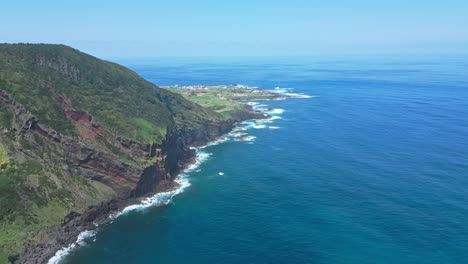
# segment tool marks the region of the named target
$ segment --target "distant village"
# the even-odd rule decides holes
[[[188,93],[184,92],[186,94],[192,96],[202,97],[211,94],[216,95],[218,98],[223,100],[228,99],[221,93],[216,93],[208,92],[211,90],[221,89],[225,89],[236,90],[236,92],[229,93],[229,96],[236,97],[245,97],[249,95],[249,93],[262,93],[263,91],[254,89],[247,86],[241,85],[216,85],[212,86],[200,85],[180,86],[174,85],[176,86],[162,87],[164,88],[181,89],[185,89],[191,92]]]

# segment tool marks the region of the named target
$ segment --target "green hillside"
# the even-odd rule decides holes
[[[172,155],[170,163],[158,152],[152,150],[171,147],[163,144],[169,131],[204,131],[204,127],[222,120],[221,115],[185,99],[180,95],[159,88],[145,80],[132,71],[117,64],[101,60],[66,46],[41,44],[0,44],[0,263],[7,262],[8,256],[21,254],[26,242],[38,242],[38,232],[62,222],[69,212],[82,212],[89,207],[114,198],[124,198],[132,195],[132,191],[144,184],[156,185],[159,178],[174,170],[171,166],[179,166],[178,155],[187,148],[178,145],[176,150],[169,150],[167,155]],[[139,179],[145,168],[155,164],[169,172],[154,172],[153,182]],[[155,186],[145,186],[144,190],[151,191]]]
[[[67,119],[64,112],[62,96],[68,98],[74,108],[89,112],[95,118],[116,132],[123,135],[129,139],[146,143],[160,142],[164,139],[166,128],[172,124],[174,116],[191,115],[186,119],[193,119],[189,124],[193,125],[201,118],[218,118],[214,114],[184,100],[174,94],[158,88],[145,80],[132,71],[117,64],[101,60],[63,45],[33,44],[2,44],[0,48],[0,87],[8,92],[41,120],[63,134],[72,136],[76,134],[71,123]],[[163,101],[167,99],[176,102],[174,103]]]

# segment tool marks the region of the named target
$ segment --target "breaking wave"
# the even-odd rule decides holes
[[[265,113],[273,115],[283,114],[285,110],[283,109],[279,109],[279,108],[277,109],[269,109],[265,111]]]
[[[179,186],[175,189],[170,191],[158,193],[150,197],[144,198],[138,204],[134,204],[126,207],[117,213],[109,216],[109,220],[113,221],[115,219],[120,216],[128,213],[132,211],[136,211],[145,209],[149,207],[158,206],[164,204],[168,204],[172,199],[176,195],[183,192],[190,184],[187,173],[189,173],[197,169],[204,161],[208,160],[212,153],[205,152],[200,149],[197,149],[197,156],[195,162],[192,164],[174,180]],[[59,264],[63,258],[70,254],[73,249],[85,245],[87,240],[94,237],[99,230],[95,229],[93,230],[87,230],[80,233],[75,243],[69,245],[58,250],[54,256],[48,260],[48,264]]]
[[[307,94],[301,93],[296,93],[290,92],[294,89],[293,88],[289,88],[275,87],[271,92],[279,93],[280,94],[291,97],[292,98],[297,98],[304,99],[317,97],[318,96],[305,95]]]
[[[56,252],[56,253],[53,257],[49,259],[48,264],[59,264],[63,258],[69,254],[76,247],[85,245],[86,243],[85,241],[95,236],[97,231],[95,230],[88,230],[79,234],[79,235],[75,243],[73,243],[66,247],[64,247]]]

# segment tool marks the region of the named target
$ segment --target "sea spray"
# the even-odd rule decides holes
[[[283,114],[285,110],[283,109],[277,108],[279,109],[276,109],[266,110],[265,113],[273,115],[276,115]]]
[[[194,164],[192,164],[174,180],[179,186],[175,189],[170,191],[158,193],[150,197],[144,198],[140,200],[140,203],[127,206],[118,212],[114,214],[109,215],[108,219],[110,224],[118,217],[133,211],[143,210],[149,207],[157,206],[169,203],[175,195],[179,194],[185,190],[190,184],[187,173],[191,172],[198,168],[204,161],[208,160],[212,153],[203,152],[200,148],[196,148],[197,154]],[[63,258],[70,254],[73,249],[86,244],[85,240],[88,240],[96,235],[98,231],[98,225],[95,223],[96,229],[83,231],[78,236],[77,240],[71,244],[58,250],[54,256],[48,260],[48,264],[59,264]]]
[[[287,96],[291,98],[295,98],[304,99],[316,97],[317,96],[312,96],[301,93],[296,93],[290,92],[294,89],[292,88],[288,88],[276,87],[272,90],[269,90],[272,92]]]
[[[167,204],[171,201],[174,196],[183,192],[186,188],[190,186],[189,175],[187,174],[193,171],[201,165],[204,161],[208,160],[212,153],[208,153],[203,151],[199,149],[196,149],[197,153],[196,159],[194,163],[189,166],[183,173],[179,174],[174,181],[179,185],[176,189],[170,191],[162,192],[156,194],[152,196],[147,198],[143,198],[138,204],[131,205],[126,207],[116,214],[109,216],[114,219],[122,215],[132,211],[145,209],[145,208]]]
[[[49,259],[48,264],[56,264],[60,263],[62,259],[70,253],[76,247],[85,245],[86,243],[85,241],[95,236],[97,232],[97,230],[86,230],[79,234],[75,243],[73,243],[66,247],[64,247],[56,252],[56,253],[53,257]]]

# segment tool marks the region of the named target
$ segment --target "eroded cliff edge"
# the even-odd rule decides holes
[[[193,161],[196,153],[189,147],[202,145],[231,130],[235,122],[263,116],[248,109],[244,109],[228,119],[188,101],[180,96],[159,88],[147,82],[133,72],[119,65],[103,61],[65,46],[57,45],[0,45],[0,262],[7,260],[16,263],[44,263],[61,247],[74,241],[79,233],[105,218],[111,213],[133,202],[139,197],[173,187],[173,180],[180,171]]]

